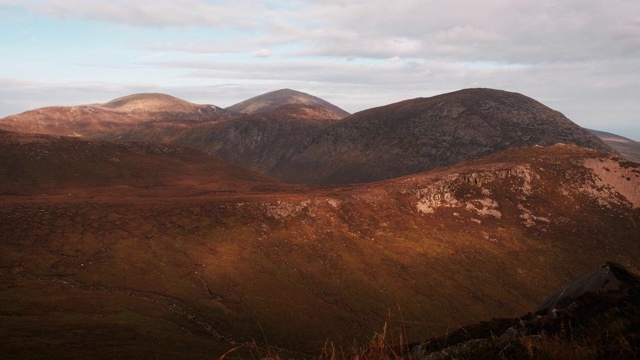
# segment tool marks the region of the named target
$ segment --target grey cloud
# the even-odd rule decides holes
[[[638,53],[640,46],[640,2],[612,0],[603,5],[601,1],[588,0],[574,1],[515,1],[435,0],[431,1],[409,0],[393,3],[382,1],[287,2],[282,6],[269,7],[258,1],[235,1],[211,2],[194,0],[172,1],[92,1],[68,0],[50,1],[22,0],[8,2],[52,17],[122,23],[134,26],[164,26],[247,29],[253,30],[228,41],[180,42],[146,45],[151,48],[200,53],[218,53],[227,49],[242,51],[253,48],[272,48],[277,45],[294,45],[297,49],[287,54],[295,56],[360,57],[387,58],[395,56],[462,61],[491,61],[505,63],[538,63],[548,61],[581,61],[586,59],[623,57]]]
[[[367,2],[352,2],[326,7],[319,4],[300,15],[305,20],[314,18],[318,28],[342,29],[356,33],[358,41],[366,43],[386,38],[402,38],[422,44],[411,55],[418,57],[447,59],[497,61],[508,63],[533,63],[545,61],[551,56],[558,60],[580,60],[594,57],[603,58],[623,56],[628,50],[629,39],[614,34],[627,34],[633,37],[633,31],[640,8],[640,4],[627,1],[611,1],[604,5],[598,1],[481,1],[408,1],[391,5],[373,1]],[[314,54],[342,56],[345,45],[319,41],[312,46]],[[352,56],[366,56],[367,52],[357,43],[352,43]]]
[[[120,23],[136,26],[161,26],[248,29],[253,30],[237,37],[233,42],[250,43],[259,48],[293,44],[298,49],[290,55],[342,57],[347,56],[385,58],[395,56],[464,61],[491,61],[507,63],[537,63],[547,61],[578,61],[595,58],[613,58],[637,54],[640,47],[640,3],[634,1],[612,0],[604,4],[598,0],[483,1],[467,0],[435,0],[429,1],[413,0],[391,3],[387,1],[317,1],[271,2],[272,6],[259,1],[230,1],[212,2],[197,0],[167,1],[114,1],[98,0],[89,2],[78,0],[39,1],[35,0],[5,1],[6,4],[23,7],[38,13],[59,18]],[[188,52],[219,52],[219,44],[205,42],[186,46],[182,43],[164,44],[165,48]],[[230,41],[222,45],[234,47]]]

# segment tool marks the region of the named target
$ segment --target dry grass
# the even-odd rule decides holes
[[[507,342],[501,341],[495,338],[484,344],[452,354],[434,352],[431,356],[418,357],[417,359],[450,360],[456,359],[483,360],[585,360],[608,359],[640,359],[640,350],[629,342],[624,335],[620,334],[609,342],[605,343],[598,339],[586,339],[570,341],[558,336],[552,336],[524,337]],[[337,348],[332,342],[327,341],[322,351],[317,355],[309,356],[299,355],[287,355],[275,348],[254,342],[249,345],[234,347],[218,358],[218,360],[241,359],[270,360],[310,359],[319,360],[409,360],[413,359],[407,344],[396,343],[384,332],[374,334],[369,344],[363,345],[353,345],[349,348]]]

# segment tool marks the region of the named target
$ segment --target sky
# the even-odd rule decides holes
[[[640,1],[636,0],[396,0],[343,1],[331,0],[288,1],[126,0],[0,0],[0,117],[43,106],[103,103],[118,97],[141,92],[162,92],[193,102],[225,107],[268,91],[289,88],[310,93],[351,112],[417,97],[428,97],[465,88],[493,88],[521,93],[561,112],[579,125],[640,140]]]

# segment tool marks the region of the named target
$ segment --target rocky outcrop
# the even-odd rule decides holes
[[[639,332],[636,325],[640,318],[640,282],[637,277],[619,264],[608,262],[603,266],[587,273],[550,295],[542,304],[536,313],[530,313],[516,319],[496,319],[457,330],[447,336],[412,345],[406,350],[412,359],[448,359],[453,358],[464,359],[487,358],[498,355],[502,358],[522,358],[531,352],[536,353],[538,347],[550,347],[549,342],[561,342],[563,347],[569,347],[574,341],[579,349],[597,346],[592,352],[603,352],[605,358],[613,357],[632,358],[638,355],[638,338]],[[627,349],[608,349],[609,344],[601,338],[616,338],[625,339]],[[520,344],[527,344],[528,350]]]
[[[620,291],[623,287],[634,286],[638,285],[638,279],[619,264],[612,263],[608,263],[600,268],[588,273],[554,292],[539,307],[538,312],[550,312],[554,310],[564,308],[580,297],[588,293],[595,293]]]

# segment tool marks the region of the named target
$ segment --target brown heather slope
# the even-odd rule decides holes
[[[600,138],[604,142],[612,148],[618,152],[628,160],[633,162],[640,163],[640,143],[636,141],[614,134],[606,132],[595,130],[589,129],[585,129],[587,130]]]
[[[145,123],[153,123],[161,127],[169,127],[174,131],[195,122],[215,121],[230,117],[230,112],[212,105],[196,105],[168,95],[167,94],[135,94],[116,99],[104,104],[98,104],[62,107],[47,107],[33,110],[0,119],[0,129],[15,132],[56,135],[61,136],[76,136],[88,138],[110,138]]]
[[[537,306],[552,290],[609,259],[635,272],[640,254],[640,165],[575,146],[559,145],[546,148],[513,149],[470,162],[390,181],[354,186],[306,188],[263,184],[241,189],[236,193],[207,191],[208,184],[192,183],[187,189],[160,177],[151,195],[142,188],[104,191],[106,184],[74,196],[29,195],[0,197],[0,350],[10,358],[213,358],[252,339],[316,355],[328,337],[340,345],[367,340],[387,322],[391,332],[403,327],[409,341],[424,339],[479,320],[497,316],[517,316]]]
[[[277,184],[277,180],[264,175],[240,168],[195,150],[169,145],[162,145],[135,143],[113,143],[101,141],[87,141],[70,137],[57,137],[46,135],[14,133],[0,130],[0,194],[9,195],[63,194],[88,191],[95,194],[98,188],[115,189],[115,192],[139,191],[143,190],[150,195],[159,187],[173,186],[187,190],[196,185],[200,191],[214,191],[235,193],[239,191],[248,191],[254,186],[261,184]]]

